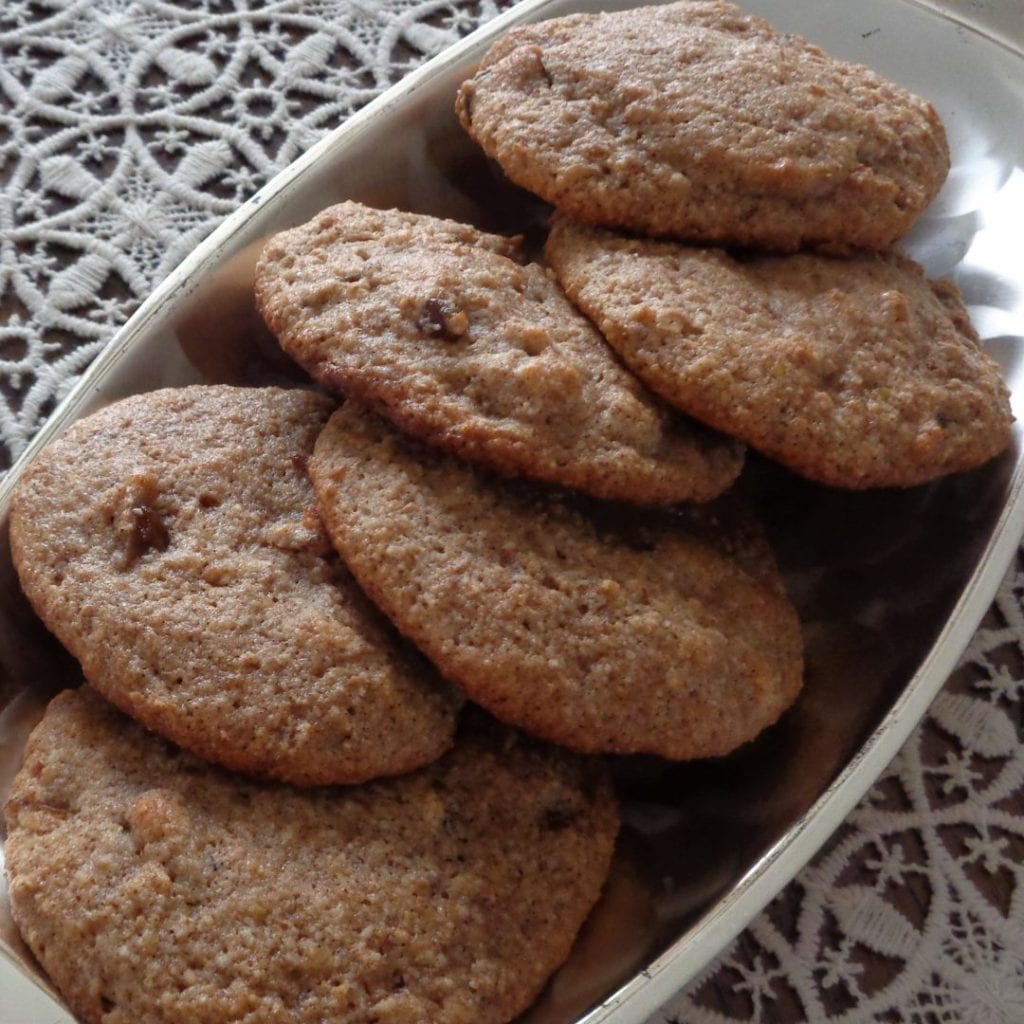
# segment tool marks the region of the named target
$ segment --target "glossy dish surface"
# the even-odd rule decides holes
[[[632,759],[617,766],[626,824],[611,884],[573,956],[526,1019],[537,1024],[641,1022],[719,951],[818,849],[897,751],[953,667],[995,592],[1024,524],[1024,464],[1019,426],[1010,452],[981,469],[911,490],[845,494],[804,482],[757,459],[746,475],[770,530],[803,624],[808,658],[807,690],[782,722],[729,758],[677,766]],[[492,231],[535,229],[547,212],[540,204],[502,182],[457,124],[452,108],[455,91],[492,40],[511,24],[628,3],[528,0],[400,82],[267,185],[191,255],[126,324],[0,486],[0,514],[5,520],[12,487],[40,447],[89,410],[130,393],[197,382],[260,384],[296,379],[252,308],[252,273],[263,239],[344,198],[453,217]],[[950,180],[906,243],[931,276],[954,276],[988,350],[1002,365],[1018,416],[1024,416],[1024,273],[1015,254],[1017,227],[1024,212],[1024,142],[1016,129],[1024,99],[1024,58],[1004,32],[961,21],[957,11],[907,0],[870,0],[853,6],[830,0],[752,0],[746,8],[844,58],[861,61],[933,101],[947,125],[953,162]],[[6,790],[26,736],[51,694],[75,681],[75,670],[27,609],[11,569],[4,526],[0,563],[0,788]],[[10,922],[5,893],[0,895],[0,990],[20,1000],[14,1019],[42,1023],[70,1019],[30,979],[38,977]]]

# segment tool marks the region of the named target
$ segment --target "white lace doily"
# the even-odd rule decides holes
[[[506,6],[487,0],[298,0],[261,4],[237,0],[1,0],[0,19],[0,468],[8,465],[108,338],[161,278],[228,212],[321,135],[411,68]],[[690,1024],[809,1021],[851,1024],[1020,1024],[1024,1015],[1024,573],[1017,565],[957,673],[894,764],[824,850],[736,942],[654,1020]]]

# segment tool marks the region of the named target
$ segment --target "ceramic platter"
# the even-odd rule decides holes
[[[728,758],[683,766],[626,759],[618,768],[626,822],[611,884],[570,960],[526,1019],[533,1024],[642,1022],[716,954],[818,849],[892,758],[954,666],[995,593],[1024,525],[1022,446],[1018,427],[1012,451],[982,469],[912,490],[846,494],[805,483],[756,458],[747,472],[804,624],[808,667],[806,688],[797,706],[766,734]],[[258,384],[286,380],[292,372],[259,322],[251,298],[253,263],[264,238],[344,198],[454,217],[488,229],[515,231],[537,227],[545,213],[538,203],[503,183],[460,129],[451,110],[456,89],[492,40],[510,25],[585,10],[629,5],[581,0],[527,0],[393,87],[276,178],[201,245],[137,312],[68,397],[0,487],[0,516],[5,517],[12,487],[40,447],[89,410],[130,393],[202,381]],[[946,122],[953,158],[950,180],[907,244],[931,275],[956,278],[988,350],[1002,365],[1019,418],[1024,412],[1024,263],[1019,258],[1019,226],[1024,220],[1024,135],[1018,130],[1024,103],[1024,31],[1015,2],[931,5],[907,0],[748,0],[747,8],[847,59],[863,62],[933,101]],[[5,531],[0,548],[0,787],[10,782],[27,733],[54,691],[77,682],[74,668],[29,612],[11,570]],[[0,893],[0,983],[5,1022],[52,1024],[70,1019],[50,996],[10,923],[4,892]]]

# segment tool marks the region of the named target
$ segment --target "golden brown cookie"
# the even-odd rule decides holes
[[[726,2],[685,2],[600,14],[578,14],[512,29],[491,47],[474,76],[460,88],[456,108],[463,125],[510,178],[581,222],[633,229],[651,235],[787,250],[806,245],[886,247],[904,233],[936,194],[950,167],[944,127],[931,105],[862,66],[838,61],[797,36],[779,34],[767,23]]]
[[[645,503],[709,500],[731,485],[742,465],[742,447],[669,410],[624,370],[599,333],[575,310],[541,266],[517,263],[515,242],[431,217],[343,203],[270,241],[257,269],[257,300],[264,317],[283,345],[320,383],[358,399],[415,437],[510,475],[527,475],[613,499]]]
[[[437,758],[451,743],[459,700],[375,610],[336,558],[319,522],[304,465],[334,402],[308,391],[197,386],[134,396],[80,421],[36,459],[17,487],[11,519],[12,550],[22,585],[41,618],[82,664],[86,677],[103,694],[148,726],[205,758],[236,769],[305,784],[351,782],[409,770]]]
[[[797,696],[802,680],[802,647],[797,615],[783,594],[776,568],[746,542],[737,561],[690,534],[676,515],[643,516],[638,510],[568,499],[486,476],[405,439],[383,421],[346,402],[319,436],[309,468],[325,525],[352,572],[381,608],[468,696],[505,721],[577,750],[660,754],[673,759],[725,754],[774,722]],[[743,568],[742,559],[758,560],[756,569]]]
[[[86,1024],[286,1024],[503,1024],[526,1007],[567,953],[607,874],[617,827],[617,809],[602,767],[498,729],[464,736],[444,759],[410,775],[357,787],[304,790],[250,781],[204,764],[145,732],[86,689],[58,696],[31,737],[8,801],[6,858],[13,915],[27,943],[74,1010]]]
[[[547,255],[571,298],[597,325],[633,371],[670,403],[813,479],[840,487],[908,486],[983,463],[1008,446],[1012,419],[1006,387],[995,364],[983,351],[953,283],[928,281],[916,262],[897,254],[838,259],[809,254],[735,257],[723,251],[631,238],[558,220],[548,238]]]

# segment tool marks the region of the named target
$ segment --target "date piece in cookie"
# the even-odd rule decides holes
[[[12,550],[23,588],[44,622],[81,662],[87,679],[108,698],[148,726],[201,756],[236,769],[304,784],[352,782],[413,769],[440,756],[451,743],[459,700],[377,612],[339,562],[320,524],[304,465],[334,403],[309,391],[198,386],[150,393],[123,400],[81,421],[38,457],[16,489],[11,521]]]
[[[1008,446],[1012,419],[1006,389],[996,364],[984,353],[953,283],[928,281],[914,261],[896,254],[839,259],[809,254],[738,259],[723,251],[627,237],[559,220],[548,239],[547,255],[571,298],[592,319],[631,368],[670,403],[815,480],[839,487],[908,486],[982,464]]]
[[[731,485],[742,465],[742,446],[674,412],[640,385],[541,267],[517,262],[517,242],[431,217],[346,203],[326,210],[307,224],[277,236],[265,249],[257,271],[257,300],[264,317],[283,345],[320,383],[359,400],[413,436],[509,475],[526,475],[582,490],[600,497],[650,504],[709,500]]]
[[[287,1024],[422,1022],[433,1024],[503,1024],[523,1010],[566,956],[607,875],[619,818],[601,763],[543,746],[489,723],[459,741],[442,760],[409,775],[356,787],[305,789],[247,781],[173,750],[84,688],[58,696],[31,737],[6,807],[8,831],[6,858],[13,915],[27,943],[76,1013],[88,1024],[215,1024],[244,1021]]]
[[[767,23],[726,2],[685,2],[610,13],[574,15],[512,29],[491,47],[474,76],[460,87],[456,108],[464,127],[511,179],[583,223],[634,229],[646,234],[784,250],[813,245],[884,248],[905,232],[935,195],[949,170],[948,150],[943,126],[931,105],[866,68],[836,60],[797,36],[779,34]]]
[[[385,612],[467,695],[501,719],[576,750],[651,754],[680,759],[725,754],[773,723],[797,696],[802,680],[802,643],[797,615],[783,594],[775,565],[766,557],[752,569],[742,563],[756,552],[748,543],[734,560],[684,529],[678,516],[568,499],[483,475],[440,454],[434,455],[395,432],[387,423],[347,403],[331,419],[318,440],[309,468],[327,530],[357,579]]]

